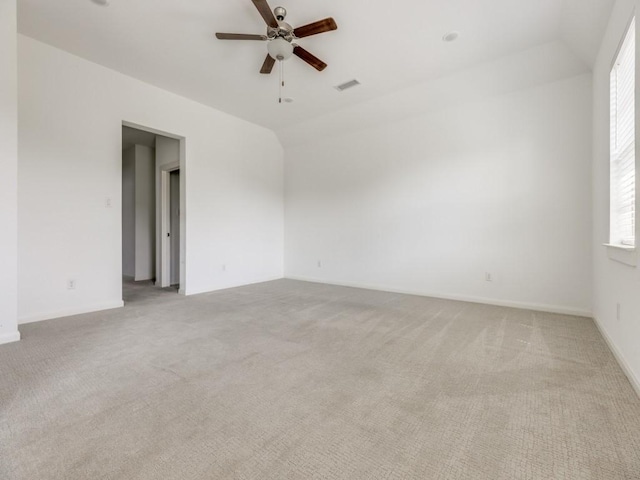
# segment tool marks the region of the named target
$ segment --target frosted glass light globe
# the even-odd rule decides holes
[[[277,60],[286,60],[292,56],[293,52],[293,45],[287,41],[282,38],[277,38],[269,42],[268,47],[268,52],[271,57]]]

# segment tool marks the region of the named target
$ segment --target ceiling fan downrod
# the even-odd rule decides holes
[[[279,6],[274,9],[274,13],[278,21],[283,21],[288,13],[284,7]]]

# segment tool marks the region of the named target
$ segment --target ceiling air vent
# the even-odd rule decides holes
[[[355,79],[349,81],[339,85],[335,87],[337,90],[341,92],[350,88],[360,85],[359,81]]]

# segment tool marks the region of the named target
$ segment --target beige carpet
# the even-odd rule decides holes
[[[128,291],[126,308],[22,326],[23,342],[0,347],[0,476],[1,480],[196,479],[592,479],[597,480],[640,479],[640,402],[591,320],[511,309],[283,280],[188,298],[139,286]]]

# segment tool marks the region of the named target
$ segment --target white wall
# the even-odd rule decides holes
[[[20,336],[17,329],[17,233],[18,135],[17,112],[17,54],[16,33],[17,21],[15,0],[1,0],[0,5],[0,204],[0,223],[2,230],[0,238],[0,344],[19,340]]]
[[[594,68],[594,105],[593,142],[594,148],[593,171],[593,212],[594,314],[598,323],[639,394],[640,393],[640,269],[613,259],[615,257],[627,263],[638,264],[638,250],[624,255],[602,245],[609,240],[609,80],[610,67],[634,10],[640,11],[640,2],[633,0],[618,0],[614,8],[601,49]],[[636,110],[636,132],[640,132],[640,109]],[[640,195],[636,195],[636,212],[640,211]],[[620,304],[620,319],[617,318],[617,304]],[[640,57],[636,61],[636,68],[640,67]],[[640,94],[636,94],[636,102],[640,101]],[[635,78],[640,81],[640,70]],[[635,165],[640,165],[638,156]],[[636,49],[636,54],[640,55],[640,49]],[[640,238],[638,230],[635,235]]]
[[[135,145],[123,151],[122,178],[123,252],[123,275],[138,281],[155,279],[156,262],[156,166],[155,149],[142,145]]]
[[[180,145],[178,140],[162,136],[156,136],[156,162],[159,167],[180,162]]]
[[[503,95],[337,136],[286,148],[285,276],[289,277],[502,304],[521,305],[555,311],[589,314],[591,310],[591,247],[590,242],[591,76],[584,75],[507,95]],[[486,271],[492,274],[493,282],[485,282]]]
[[[182,176],[185,183],[186,281],[183,287],[190,294],[282,277],[283,259],[283,155],[281,146],[272,132],[84,60],[24,36],[19,36],[19,204],[19,318],[25,322],[121,305],[121,131],[123,120],[185,137],[186,166]],[[77,289],[67,290],[68,278],[76,279]],[[106,197],[111,199],[113,208],[106,208]]]
[[[155,278],[156,222],[156,188],[155,183],[156,165],[154,149],[141,145],[135,145],[135,277],[135,281],[150,280]]]
[[[122,176],[122,270],[124,276],[135,279],[135,221],[136,217],[135,212],[135,145],[123,151]]]
[[[401,90],[366,101],[350,105],[331,113],[277,129],[276,133],[286,148],[311,142],[316,138],[339,135],[346,131],[363,130],[402,121],[410,117],[423,116],[428,113],[532,88],[583,74],[590,73],[590,69],[564,42],[555,41],[491,61],[482,63],[446,76],[426,81]],[[340,93],[345,96],[358,95],[358,89],[368,89],[366,81],[362,86]]]

